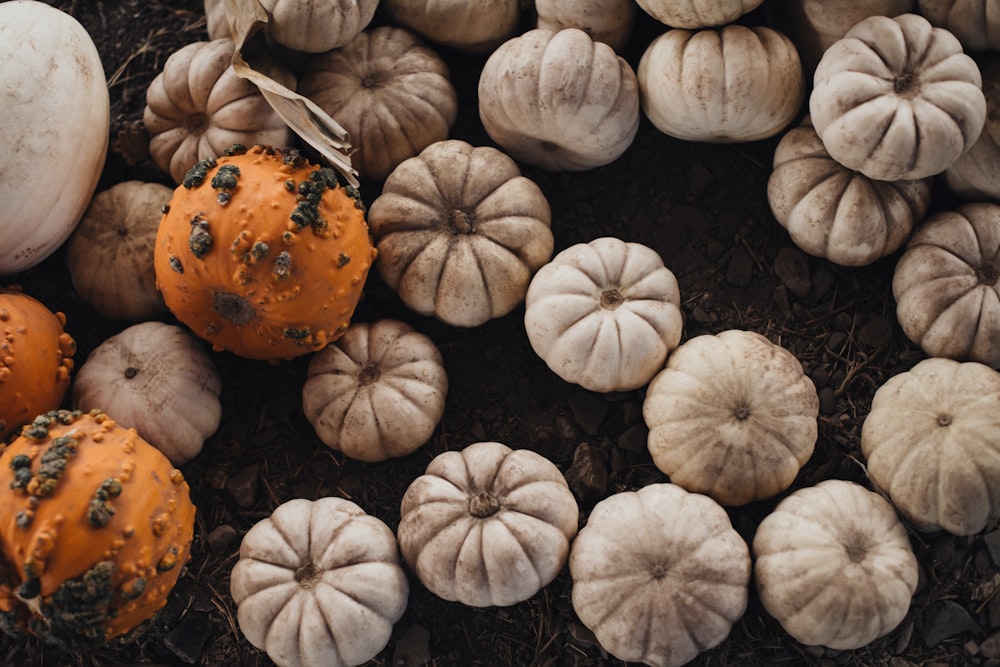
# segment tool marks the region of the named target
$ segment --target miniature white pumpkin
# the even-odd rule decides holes
[[[978,52],[1000,50],[1000,5],[994,0],[917,0],[917,6],[921,14],[933,24],[946,29],[957,37],[966,51]]]
[[[121,426],[136,429],[140,436],[158,449],[175,465],[187,463],[200,453],[206,439],[216,431],[220,423],[222,411],[220,397],[222,382],[214,363],[199,341],[179,326],[153,321],[133,325],[106,340],[93,350],[79,369],[71,388],[71,399],[74,407],[86,411],[101,408]]]
[[[677,28],[697,29],[731,23],[761,5],[764,0],[638,0],[638,5],[647,13],[662,23]]]
[[[321,441],[355,460],[379,461],[408,454],[428,441],[444,413],[448,382],[441,354],[431,339],[401,321],[385,319],[370,323],[353,323],[335,343],[314,354],[307,367],[307,378],[302,391],[303,410]]]
[[[634,0],[535,0],[535,8],[537,16],[536,27],[555,31],[565,28],[578,28],[590,34],[594,40],[607,43],[618,52],[625,48],[634,25],[637,5]]]
[[[748,546],[732,526],[725,510],[705,495],[690,493],[672,483],[662,483],[614,494],[596,504],[573,543],[569,560],[573,607],[580,620],[594,632],[601,646],[618,659],[660,667],[678,667],[694,659],[699,653],[721,643],[747,608],[751,564]]]
[[[416,155],[430,144],[447,138],[457,114],[457,94],[450,80],[449,70],[443,59],[411,32],[401,28],[382,26],[361,34],[343,47],[309,58],[306,63],[297,91],[317,104],[348,131],[352,144],[351,165],[365,178],[381,181],[403,160]]]
[[[570,543],[577,533],[579,509],[563,475],[552,462],[532,450],[514,450],[500,442],[478,442],[458,451],[447,451],[433,458],[425,472],[410,484],[403,496],[397,536],[404,559],[426,588],[439,597],[474,607],[507,606],[529,599],[556,577],[568,558]]]
[[[893,503],[918,529],[927,531],[944,530],[957,535],[971,535],[979,532],[1000,515],[1000,444],[995,435],[1000,429],[1000,373],[982,364],[941,358],[929,358],[890,378],[877,389],[862,427],[861,444],[872,482],[888,494]]]
[[[983,130],[978,139],[969,150],[944,172],[944,181],[950,191],[960,199],[970,202],[989,200],[996,202],[1000,201],[1000,53],[983,54],[977,59],[983,78],[983,89],[987,104],[987,119]]]
[[[762,604],[790,635],[803,644],[847,650],[863,647],[898,626],[908,611],[918,580],[918,566],[906,531],[888,500],[853,482],[831,479],[793,492],[760,522],[753,540],[754,578]]]
[[[529,285],[525,301],[525,329],[534,352],[561,378],[595,392],[625,391],[642,387],[662,368],[667,356],[679,344],[683,326],[678,282],[657,252],[646,246],[611,237],[602,237],[587,243],[576,244],[562,251],[538,271]]]
[[[311,53],[319,53],[344,46],[357,36],[372,20],[380,0],[257,0],[269,16],[265,29],[274,42],[293,50]]]
[[[96,194],[68,242],[66,260],[73,286],[77,293],[100,314],[109,319],[137,322],[155,318],[167,310],[155,283],[153,256],[156,235],[163,209],[173,195],[172,189],[158,182],[124,181]]]
[[[478,85],[479,117],[489,136],[517,161],[549,170],[583,171],[613,162],[630,146],[637,132],[640,119],[639,91],[635,73],[629,64],[606,43],[594,41],[585,31],[576,28],[557,30],[533,29],[505,42],[490,55],[481,72]]]
[[[0,222],[0,275],[9,275],[36,265],[54,252],[69,237],[83,215],[99,182],[107,153],[110,122],[110,102],[102,59],[86,28],[67,13],[42,2],[17,0],[0,3],[0,149],[5,157],[0,168],[0,200],[4,209]]]
[[[418,314],[432,315],[453,326],[472,327],[510,312],[523,301],[531,276],[551,258],[554,242],[550,226],[551,212],[546,198],[536,183],[522,175],[515,162],[502,152],[489,146],[475,147],[461,140],[447,140],[433,143],[416,156],[403,161],[388,177],[380,194],[370,206],[368,219],[377,248],[376,266],[387,285],[396,290],[403,302]]]
[[[230,591],[237,608],[238,626],[251,644],[262,650],[280,667],[343,667],[359,665],[373,658],[388,644],[394,624],[400,619],[408,604],[409,586],[393,533],[381,520],[364,512],[358,505],[342,498],[326,497],[313,501],[300,498],[289,500],[277,507],[269,517],[252,526],[242,539],[238,559],[230,575]]]
[[[643,52],[637,70],[642,110],[657,129],[670,136],[691,141],[716,142],[749,142],[772,136],[789,124],[799,112],[805,95],[803,72],[797,51],[791,40],[776,30],[763,26],[728,25],[718,29],[688,30],[672,29],[656,37]]]
[[[958,40],[949,31],[934,27],[923,17],[911,13],[895,17],[871,16],[861,21],[825,52],[815,71],[814,84],[808,107],[815,127],[830,155],[850,169],[855,169],[872,178],[886,181],[919,179],[943,172],[977,141],[987,117],[980,70],[974,60],[964,53]]]
[[[226,5],[228,0],[204,0],[204,8],[206,19],[206,31],[210,40],[213,40],[226,37],[231,37]]]
[[[905,335],[931,356],[944,357],[965,361],[977,361],[995,368],[1000,367],[1000,205],[981,202],[962,205],[951,211],[941,211],[931,216],[913,235],[895,267],[892,283],[897,319]]]
[[[670,356],[665,367],[650,383],[641,409],[649,431],[647,442],[654,464],[676,484],[688,490],[708,494],[725,506],[734,506],[774,496],[789,487],[814,450],[818,432],[819,399],[815,386],[793,353],[752,331],[728,330],[715,335],[701,335],[684,342]]]
[[[200,160],[217,158],[235,144],[251,145],[262,144],[278,148],[291,146],[294,135],[252,83],[238,76],[231,66],[235,45],[231,38],[226,37],[208,42],[194,42],[182,47],[167,58],[161,71],[148,86],[143,119],[145,127],[150,135],[150,154],[155,163],[178,183],[182,182],[187,171]]]
[[[393,23],[410,29],[432,41],[462,51],[474,53],[486,53],[492,51],[502,42],[516,33],[521,13],[521,0],[479,0],[473,3],[462,0],[438,0],[432,3],[421,0],[381,0],[380,4],[387,16]]]
[[[843,166],[829,155],[807,116],[800,125],[786,132],[773,154],[773,169],[767,184],[768,202],[776,220],[787,229],[794,243],[807,253],[844,266],[864,266],[896,251],[907,241],[915,225],[924,219],[931,200],[931,177],[910,181],[878,181]]]

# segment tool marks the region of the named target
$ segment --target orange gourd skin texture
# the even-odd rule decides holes
[[[335,171],[312,165],[293,151],[279,151],[263,146],[234,147],[218,159],[198,162],[176,189],[159,225],[154,253],[155,280],[169,310],[195,333],[211,343],[215,351],[228,350],[243,357],[273,361],[292,358],[321,349],[345,333],[376,255],[367,224],[365,208],[356,190],[339,185]]]
[[[0,290],[0,441],[6,440],[16,429],[32,420],[36,415],[58,408],[69,386],[76,345],[74,339],[63,330],[67,320],[63,313],[54,313],[38,300],[16,290]]]
[[[135,430],[119,426],[104,413],[60,410],[36,417],[0,455],[0,628],[11,634],[28,633],[38,635],[53,645],[69,651],[98,647],[142,623],[164,605],[190,555],[195,516],[187,482],[159,450],[140,438]]]

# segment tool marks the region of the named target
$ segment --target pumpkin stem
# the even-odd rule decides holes
[[[358,377],[359,383],[364,386],[372,384],[378,381],[381,375],[381,371],[377,365],[373,363],[369,363],[362,368]]]
[[[124,375],[126,379],[131,379],[135,377],[138,373],[140,369],[130,366],[124,370]]]
[[[908,99],[916,96],[920,89],[918,76],[911,72],[906,72],[898,76],[894,81],[894,92],[899,95]]]
[[[204,113],[193,113],[185,119],[185,129],[192,134],[200,134],[204,132],[208,125],[208,116]]]
[[[952,422],[952,416],[948,414],[942,414],[937,417],[937,424],[942,427],[949,426]]]
[[[601,295],[600,304],[603,309],[610,310],[614,310],[624,303],[625,299],[617,289],[610,289],[604,291]]]
[[[479,518],[486,518],[496,513],[500,508],[500,503],[495,497],[486,491],[482,491],[469,499],[469,511],[472,516]]]
[[[1000,278],[1000,272],[993,264],[985,263],[976,268],[975,272],[978,283],[985,285],[994,285]]]
[[[294,579],[304,588],[310,588],[316,584],[320,577],[320,571],[311,560],[297,568],[294,575]]]
[[[257,315],[256,311],[247,299],[237,294],[226,292],[215,292],[213,299],[213,309],[220,315],[235,325],[240,326],[247,324],[255,319]]]
[[[470,234],[475,233],[475,229],[472,216],[465,211],[458,209],[452,209],[449,213],[446,225],[449,230],[454,234]]]

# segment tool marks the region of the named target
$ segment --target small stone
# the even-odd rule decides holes
[[[201,656],[205,646],[214,629],[214,625],[209,615],[201,612],[190,612],[184,616],[164,638],[164,643],[177,658],[188,664],[195,664]]]
[[[785,287],[800,298],[804,298],[808,296],[811,290],[812,284],[809,267],[808,258],[804,252],[795,248],[781,248],[777,253],[774,260],[773,267],[775,274]]]
[[[952,601],[948,600],[928,608],[924,617],[923,640],[928,647],[932,647],[944,640],[964,632],[976,632],[980,631],[980,626],[963,607]]]
[[[563,414],[557,414],[554,419],[555,432],[560,439],[569,442],[577,442],[582,439],[581,429],[569,415]]]
[[[831,415],[836,413],[837,409],[837,401],[834,390],[829,387],[823,387],[818,390],[819,405],[820,413],[826,415]]]
[[[891,344],[893,337],[893,325],[888,319],[879,315],[872,315],[868,319],[857,331],[857,339],[860,344],[866,347],[876,349],[886,348]]]
[[[392,665],[402,667],[417,667],[430,663],[432,659],[429,648],[430,631],[419,624],[413,624],[403,632],[396,643],[393,655]]]
[[[223,524],[210,531],[206,537],[206,543],[210,552],[217,554],[225,552],[229,546],[238,535],[237,530],[232,526],[228,524]]]
[[[1000,632],[995,632],[987,637],[979,646],[979,650],[982,655],[987,658],[1000,658]]]
[[[608,403],[602,396],[588,392],[577,392],[568,399],[568,406],[575,422],[589,435],[595,435],[599,432],[608,412]]]
[[[252,464],[227,480],[225,486],[227,491],[240,509],[248,509],[255,503],[258,495],[258,465]]]
[[[983,539],[992,560],[995,565],[1000,566],[1000,530],[993,530],[985,535]]]
[[[568,485],[581,504],[589,506],[606,496],[608,483],[608,474],[605,454],[600,448],[584,443],[576,448],[570,468],[566,471],[565,475]]]
[[[635,452],[641,452],[646,451],[647,447],[648,428],[643,423],[634,423],[623,431],[618,437],[616,441],[617,447],[623,450]]]
[[[726,274],[726,282],[737,287],[745,287],[751,285],[754,262],[752,257],[745,247],[738,245],[731,255]]]

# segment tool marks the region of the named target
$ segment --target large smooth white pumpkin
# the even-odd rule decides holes
[[[41,2],[30,0],[16,0],[0,3],[0,129],[0,201],[4,206],[0,218],[0,275],[8,275],[34,266],[54,252],[70,235],[86,209],[98,183],[106,158],[110,119],[110,102],[101,58],[87,30],[70,15]]]

